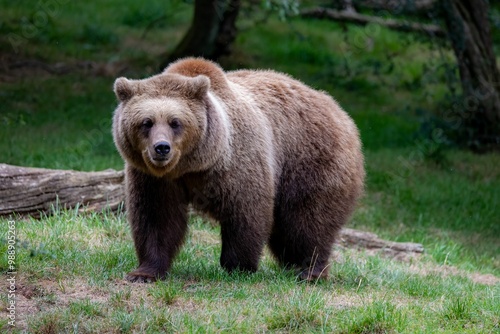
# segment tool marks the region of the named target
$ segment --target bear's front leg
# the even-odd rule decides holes
[[[139,267],[127,275],[126,279],[132,282],[149,282],[165,278],[167,272],[170,268],[172,260],[175,256],[183,242],[187,229],[187,204],[182,190],[174,182],[161,178],[157,178],[146,174],[128,165],[126,171],[127,196],[126,209],[133,236]]]
[[[231,272],[235,270],[239,270],[253,272],[257,271],[259,262],[265,243],[269,236],[272,223],[272,199],[269,198],[260,200],[253,198],[252,201],[240,201],[240,203],[233,203],[229,212],[225,212],[221,221],[222,253],[221,251],[220,265],[227,271]]]

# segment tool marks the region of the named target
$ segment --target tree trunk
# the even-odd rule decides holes
[[[500,145],[500,73],[496,65],[496,59],[494,54],[488,15],[489,6],[487,0],[444,0],[443,5],[443,13],[451,43],[457,58],[463,92],[463,104],[459,115],[460,119],[460,126],[466,131],[461,131],[462,135],[467,137],[462,139],[467,140],[466,144],[473,149],[479,150],[498,149]]]
[[[49,213],[54,207],[71,208],[82,204],[82,211],[99,211],[105,208],[115,210],[119,208],[124,199],[124,175],[123,171],[108,170],[99,172],[82,172],[67,170],[55,170],[13,166],[0,163],[0,216],[15,214],[38,216],[42,213]]]
[[[223,55],[229,54],[231,45],[235,39],[237,31],[235,23],[239,12],[240,4],[240,0],[195,0],[194,14],[192,23],[187,33],[173,52],[168,58],[166,62],[162,63],[162,69],[171,62],[183,57],[192,56],[205,58],[214,60]]]

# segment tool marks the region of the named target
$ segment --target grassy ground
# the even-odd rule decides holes
[[[19,264],[17,309],[23,320],[17,326],[29,328],[30,333],[57,333],[64,332],[87,333],[119,332],[123,333],[196,332],[293,332],[381,333],[398,332],[491,333],[498,329],[500,306],[498,299],[500,286],[484,285],[486,276],[475,276],[466,271],[438,265],[427,259],[403,263],[346,249],[336,249],[330,279],[312,284],[298,283],[293,273],[281,270],[266,253],[259,271],[253,275],[242,274],[228,275],[218,265],[220,250],[218,230],[198,218],[193,218],[189,237],[167,280],[153,284],[129,284],[123,280],[123,274],[134,267],[136,260],[124,216],[107,214],[80,215],[73,212],[60,212],[42,220],[16,221],[16,227],[19,239],[17,260]]]
[[[418,135],[426,110],[437,109],[446,93],[444,64],[452,59],[448,50],[431,45],[416,36],[406,36],[372,26],[345,28],[333,23],[293,19],[285,23],[273,18],[257,26],[245,18],[232,56],[221,61],[225,68],[256,67],[285,71],[315,87],[330,92],[352,116],[360,128],[366,153],[367,191],[349,226],[375,232],[389,240],[421,242],[427,251],[423,257],[401,262],[378,255],[336,248],[328,281],[311,284],[299,284],[293,275],[279,268],[266,253],[257,275],[227,275],[217,266],[220,249],[218,229],[194,217],[188,240],[167,281],[149,285],[134,285],[124,282],[123,275],[134,268],[136,261],[129,231],[123,215],[105,214],[80,215],[63,211],[39,220],[15,218],[17,237],[17,330],[35,333],[84,332],[330,332],[347,333],[420,332],[498,332],[500,328],[500,237],[500,187],[499,154],[477,155],[444,147],[437,141],[429,141]],[[49,10],[36,2],[0,2],[0,60],[7,65],[31,58],[51,64],[63,62],[73,67],[67,74],[57,75],[32,66],[0,71],[0,162],[29,166],[85,170],[118,169],[123,165],[111,141],[110,121],[115,102],[111,89],[115,76],[143,77],[155,72],[162,53],[172,48],[182,35],[189,21],[190,4],[149,1],[147,7],[131,1],[107,1],[103,3],[59,2],[44,22],[40,13]],[[1,280],[0,325],[7,327],[7,280]],[[8,267],[7,257],[1,257],[0,268],[5,278]],[[0,220],[3,239],[8,227],[7,219]],[[0,245],[3,255],[7,249],[6,237]]]

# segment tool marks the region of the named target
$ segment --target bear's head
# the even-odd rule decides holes
[[[114,88],[119,104],[115,111],[113,122],[113,135],[115,143],[122,157],[128,163],[144,172],[157,177],[169,176],[176,177],[185,171],[186,167],[180,167],[182,161],[191,154],[193,150],[199,146],[207,130],[207,106],[210,102],[208,91],[211,82],[206,76],[188,77],[177,74],[169,74],[165,73],[141,80],[131,80],[121,77],[115,81]]]

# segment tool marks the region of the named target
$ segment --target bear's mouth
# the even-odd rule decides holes
[[[152,157],[151,161],[152,159],[155,162],[161,163],[162,162],[167,161],[171,158],[167,156],[168,157],[163,157],[159,156],[161,157],[154,156],[156,157]]]
[[[172,157],[172,154],[164,155],[151,154],[151,152],[148,152],[148,157],[150,162],[157,167],[165,167],[170,161]]]
[[[168,173],[174,169],[178,161],[178,156],[172,151],[166,155],[159,155],[147,149],[143,151],[143,158],[150,172],[154,175],[161,177]]]

